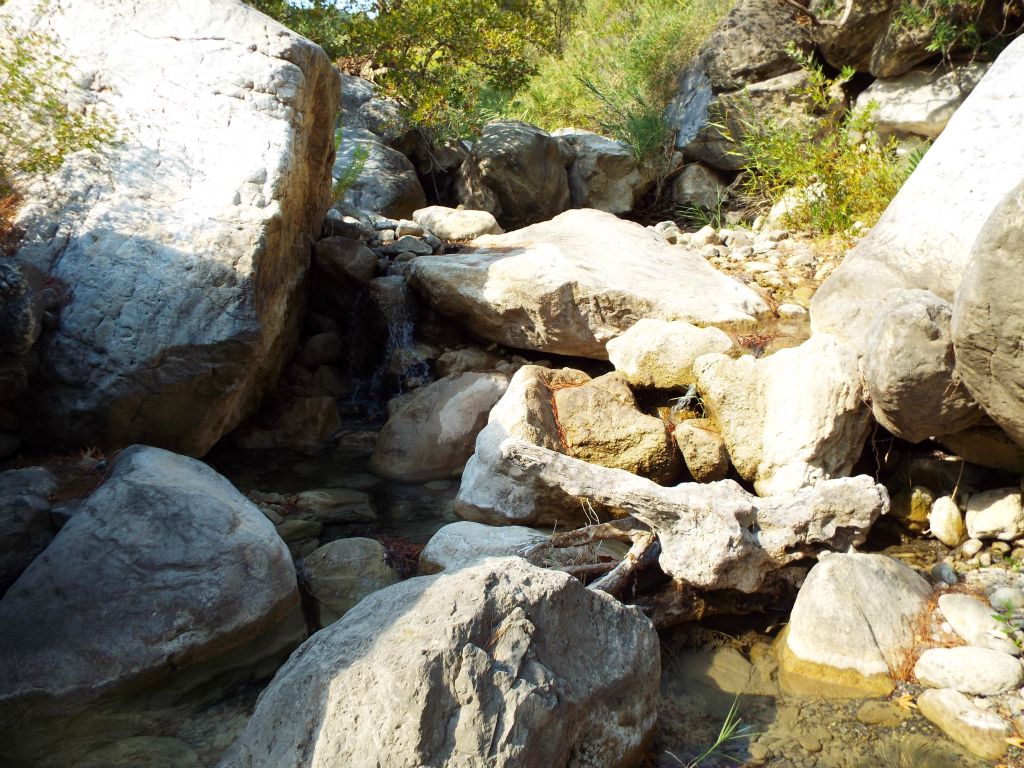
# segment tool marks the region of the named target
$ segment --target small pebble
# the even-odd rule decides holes
[[[961,553],[964,559],[968,559],[972,558],[980,552],[984,545],[982,541],[978,539],[969,539],[961,546]]]

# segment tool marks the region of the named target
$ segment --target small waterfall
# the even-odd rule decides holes
[[[371,280],[367,291],[354,302],[348,324],[350,348],[368,351],[360,370],[353,370],[353,389],[351,397],[342,405],[373,418],[386,416],[386,404],[389,399],[426,383],[430,377],[429,364],[421,358],[416,347],[415,331],[417,316],[415,300],[404,277],[396,274]]]

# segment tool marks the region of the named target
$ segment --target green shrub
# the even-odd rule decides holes
[[[866,226],[873,225],[916,165],[921,153],[900,158],[895,140],[881,142],[877,137],[870,104],[867,109],[850,112],[835,130],[822,132],[819,121],[781,121],[754,114],[752,110],[742,108],[733,117],[740,130],[728,131],[746,165],[740,192],[752,208],[765,208],[785,198],[790,202],[785,218],[789,226],[822,235],[848,232],[857,221]],[[804,58],[800,63],[809,68],[811,104],[822,111],[826,110],[828,92],[839,80],[852,74],[844,71],[837,80],[825,77],[818,65]]]
[[[648,156],[665,142],[669,130],[662,117],[667,104],[676,91],[678,74],[731,5],[728,0],[587,0],[562,53],[545,56],[527,85],[510,100],[505,114],[527,120],[548,129],[570,126],[605,133],[628,143],[639,157]]]
[[[112,123],[87,110],[67,106],[66,94],[76,88],[70,72],[70,63],[58,55],[56,40],[37,32],[20,32],[6,19],[0,19],[0,119],[0,198],[14,194],[20,185],[35,176],[56,170],[68,155],[80,150],[97,148],[114,140],[115,134]]]

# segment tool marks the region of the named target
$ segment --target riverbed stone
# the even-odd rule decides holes
[[[565,442],[567,454],[601,466],[622,469],[662,484],[670,484],[679,477],[682,467],[681,456],[665,422],[641,412],[624,374],[616,371],[577,386],[561,388],[554,392],[554,401],[560,433]]]
[[[491,213],[487,211],[449,208],[444,206],[434,205],[414,211],[413,218],[416,222],[442,240],[453,241],[471,240],[483,235],[492,234],[502,234],[503,231]]]
[[[416,482],[459,476],[472,452],[477,435],[486,423],[490,411],[508,387],[508,378],[501,373],[490,372],[453,374],[413,392],[392,414],[378,435],[370,462],[371,469],[380,476],[395,480]]]
[[[336,763],[361,768],[376,766],[577,765],[581,768],[624,768],[638,763],[654,730],[660,671],[658,634],[639,610],[590,589],[566,574],[539,569],[518,558],[493,558],[463,570],[407,580],[369,596],[336,623],[315,635],[291,657],[262,695],[245,730],[221,762],[221,768],[318,768]],[[353,723],[373,724],[370,728],[352,727]]]
[[[346,176],[358,161],[357,153],[364,157],[359,174],[345,192],[344,202],[360,210],[377,213],[390,218],[400,219],[408,217],[426,205],[425,194],[412,162],[401,152],[389,146],[379,137],[369,130],[357,128],[343,128],[333,169],[333,178],[338,180]]]
[[[254,9],[230,0],[203,2],[187,13],[164,3],[127,4],[114,0],[76,0],[38,14],[35,0],[11,0],[2,10],[16,32],[46,35],[81,75],[68,95],[76,112],[87,108],[112,118],[117,142],[67,157],[60,169],[27,187],[17,224],[26,230],[15,257],[40,269],[55,284],[69,287],[58,323],[37,341],[41,374],[24,399],[23,415],[33,426],[22,432],[43,444],[57,436],[62,446],[144,442],[199,456],[249,415],[272,389],[298,341],[310,249],[331,200],[330,166],[334,156],[334,123],[339,101],[338,74],[321,48]]]
[[[339,619],[365,597],[398,581],[400,575],[387,564],[387,554],[383,546],[377,541],[369,538],[353,537],[328,542],[303,558],[300,569],[301,581],[312,598],[314,614],[320,627],[325,627]]]
[[[443,526],[428,542],[420,556],[420,571],[426,574],[457,570],[474,564],[489,557],[522,556],[532,547],[545,541],[550,537],[539,530],[523,526],[494,526],[468,521],[460,521]]]
[[[732,338],[716,327],[701,328],[684,321],[669,321],[644,318],[607,343],[608,358],[617,371],[624,373],[632,386],[640,388],[671,389],[684,388],[695,382],[693,365],[697,358],[707,353],[728,353],[733,347]]]
[[[730,465],[728,452],[724,441],[719,433],[714,430],[712,422],[707,419],[688,419],[675,426],[673,436],[683,456],[686,467],[696,482],[712,482],[724,479],[728,473]]]
[[[178,698],[218,674],[226,681],[247,675],[262,661],[278,658],[302,639],[292,621],[299,606],[295,575],[288,550],[264,515],[225,479],[200,462],[156,448],[132,446],[115,457],[107,478],[0,600],[0,743],[12,765],[32,765],[61,738],[65,726],[74,731],[74,716],[102,716],[109,706],[114,714],[130,696],[132,718],[142,718],[149,700],[173,689]],[[85,750],[94,735],[91,730],[76,734],[76,747]]]
[[[932,590],[927,580],[905,565],[883,555],[852,553],[828,555],[812,568],[799,592],[790,617],[790,623],[779,641],[781,685],[788,692],[845,697],[887,694],[894,686],[889,670],[899,667],[914,638],[914,622],[927,606]]]
[[[938,600],[938,608],[954,630],[968,645],[982,647],[1003,652],[1013,656],[1020,656],[1022,651],[1003,631],[1004,626],[993,617],[997,612],[993,606],[983,600],[970,595],[953,593],[941,595]]]
[[[958,691],[950,689],[928,689],[918,697],[917,702],[921,714],[934,724],[948,737],[974,754],[989,760],[996,760],[1003,756],[1008,748],[1007,739],[1015,734],[1011,724],[995,713],[984,710],[974,705],[968,697]]]
[[[854,351],[834,336],[818,333],[796,348],[783,349],[761,360],[747,354],[735,360],[722,354],[704,355],[695,362],[697,385],[709,415],[719,427],[733,464],[741,477],[752,483],[761,496],[789,492],[824,479],[848,475],[861,452],[870,427],[870,417],[861,397],[860,376]]]
[[[890,513],[892,518],[900,524],[905,530],[916,533],[920,533],[927,529],[931,510],[933,505],[934,495],[930,489],[921,485],[916,485],[900,491],[893,496]]]
[[[1003,488],[976,493],[967,500],[966,523],[967,531],[971,538],[986,540],[997,539],[1003,541],[1013,541],[1024,536],[1024,510],[1020,488]]]
[[[1024,667],[1018,659],[1006,653],[988,648],[967,646],[948,648],[932,648],[923,652],[914,667],[914,675],[922,685],[934,688],[951,688],[966,694],[989,696],[1006,692],[1020,687],[1024,679]]]
[[[290,512],[289,517],[297,517],[325,524],[335,524],[353,522],[367,522],[377,519],[377,513],[373,500],[367,492],[349,488],[324,488],[302,491],[295,496],[294,507]]]
[[[928,515],[928,525],[932,535],[948,547],[956,547],[963,541],[967,534],[963,516],[953,497],[944,496],[934,500]]]
[[[644,317],[728,328],[750,327],[768,311],[763,299],[750,289],[721,274],[697,254],[668,244],[659,234],[601,211],[572,209],[546,222],[502,235],[480,237],[465,254],[422,256],[411,267],[411,284],[438,313],[456,318],[478,336],[515,348],[602,359],[608,357],[604,345]],[[684,274],[685,280],[670,277]]]

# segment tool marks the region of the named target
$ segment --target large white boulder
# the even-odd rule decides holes
[[[959,375],[989,416],[1020,446],[1024,446],[1024,349],[1020,343],[1024,333],[1024,300],[1019,289],[1024,277],[1024,189],[1023,180],[1004,200],[987,222],[971,253],[971,262],[954,302],[953,341]]]
[[[818,290],[810,304],[813,331],[831,333],[848,340],[862,357],[876,345],[875,320],[902,290],[924,289],[953,304],[958,291],[969,291],[967,284],[960,289],[972,260],[972,247],[988,226],[992,214],[1024,178],[1024,134],[1018,129],[1024,120],[1024,81],[1019,74],[1024,62],[1024,39],[1017,39],[1005,49],[956,113],[877,223]],[[911,369],[891,374],[897,381],[916,372]],[[933,345],[936,357],[946,354],[943,345]],[[939,358],[929,368],[938,370],[946,363]],[[916,364],[916,358],[908,357],[905,361]],[[957,383],[951,376],[950,388]]]
[[[273,386],[297,339],[310,246],[330,202],[334,121],[339,99],[337,71],[320,48],[237,0],[213,0],[183,9],[157,1],[71,0],[44,10],[33,0],[10,0],[0,11],[19,32],[49,34],[78,73],[85,97],[114,120],[121,141],[96,152],[77,153],[60,170],[28,188],[18,224],[27,231],[16,257],[31,262],[68,290],[58,325],[38,341],[41,369],[25,411],[38,441],[57,433],[63,443],[151,443],[198,456],[255,409],[262,396]]]
[[[492,526],[469,521],[458,521],[444,526],[435,533],[420,554],[419,565],[420,572],[428,574],[443,571],[452,571],[472,565],[489,557],[523,556],[533,547],[548,540],[548,536],[538,530],[522,526]]]
[[[741,477],[752,482],[761,496],[794,491],[824,479],[848,475],[861,452],[870,427],[869,412],[862,402],[860,376],[854,351],[840,340],[827,334],[816,334],[798,347],[781,350],[760,360],[748,355],[733,359],[721,354],[704,355],[695,362],[696,382],[710,417],[718,424],[732,461]]]
[[[108,729],[120,719],[142,723],[149,707],[167,706],[171,690],[177,698],[219,674],[224,682],[245,677],[262,661],[276,662],[304,637],[295,572],[288,550],[269,520],[230,483],[203,463],[159,449],[135,446],[118,454],[106,479],[6,593],[0,605],[0,747],[13,765],[36,765],[40,749],[45,754],[75,730],[76,745],[84,749],[93,731],[74,718],[106,717]],[[122,711],[128,696],[131,700],[128,716]]]
[[[413,220],[442,240],[456,241],[471,240],[483,235],[492,234],[502,234],[502,230],[492,214],[486,211],[458,209],[435,205],[417,210],[413,213]]]
[[[978,707],[967,696],[953,689],[928,689],[918,697],[917,704],[922,715],[937,726],[944,734],[973,753],[989,760],[996,760],[1004,755],[1008,748],[1008,740],[1016,733],[1010,723],[995,712]]]
[[[638,764],[654,728],[661,670],[657,632],[639,610],[586,587],[568,575],[535,568],[519,558],[495,558],[457,572],[410,579],[369,596],[338,622],[315,635],[293,655],[262,695],[247,727],[220,764],[221,768],[305,768],[399,766],[436,766],[443,768],[577,765],[581,768],[623,768]]]
[[[477,335],[516,348],[595,358],[606,358],[605,344],[643,318],[682,320],[701,326],[741,327],[750,326],[769,310],[761,297],[744,285],[720,274],[696,253],[669,245],[663,238],[641,226],[600,211],[586,209],[568,211],[549,221],[502,235],[481,237],[471,243],[470,252],[446,256],[427,256],[416,259],[411,268],[412,284],[437,311],[457,318]]]
[[[914,640],[914,626],[918,617],[927,607],[932,590],[927,580],[905,565],[881,554],[830,554],[821,560],[809,573],[797,596],[787,629],[780,639],[780,680],[785,691],[857,697],[890,692],[894,686],[889,672],[902,666]]]

